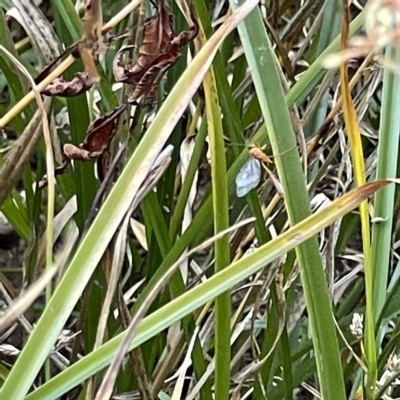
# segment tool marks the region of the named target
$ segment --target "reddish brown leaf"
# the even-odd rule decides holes
[[[198,34],[198,24],[192,7],[190,11],[193,24],[188,31],[181,32],[178,36],[174,37],[173,16],[167,13],[161,1],[157,13],[145,21],[143,43],[139,52],[139,58],[131,70],[127,69],[122,66],[121,61],[124,51],[131,50],[132,46],[125,47],[118,52],[113,63],[113,71],[116,80],[135,85],[135,90],[128,100],[130,103],[134,102],[142,96],[150,98],[154,96],[159,83],[166,70],[175,64],[181,55],[179,52],[179,47],[183,46],[193,39]]]
[[[98,171],[100,179],[103,180],[110,162],[111,155],[108,149],[111,141],[115,133],[118,119],[122,112],[125,110],[126,106],[122,105],[109,112],[93,121],[88,128],[87,136],[84,142],[78,146],[70,143],[64,144],[63,149],[64,158],[63,165],[55,170],[56,174],[62,173],[71,160],[91,161],[98,158]],[[47,184],[47,175],[42,180],[40,184],[41,188]]]
[[[83,93],[87,91],[93,84],[93,82],[90,82],[87,73],[78,72],[72,81],[65,81],[61,78],[56,79],[44,89],[41,93],[48,96],[72,97]]]
[[[126,107],[124,104],[98,118],[89,125],[86,138],[84,142],[78,146],[68,143],[63,146],[63,153],[67,159],[82,160],[93,160],[99,157],[105,152],[107,152],[111,141],[115,133],[117,122],[119,117]]]
[[[167,13],[162,2],[161,2],[155,15],[146,20],[144,26],[144,31],[143,42],[139,52],[140,56],[130,72],[128,73],[133,77],[138,77],[142,76],[148,67],[152,65],[159,55],[164,54],[169,50],[170,44],[174,36],[173,27],[173,16]]]
[[[149,98],[153,98],[160,82],[163,76],[167,70],[175,64],[181,55],[177,49],[173,48],[168,53],[161,56],[157,59],[153,66],[148,69],[143,76],[136,86],[134,91],[127,101],[130,103],[134,103],[143,95]]]
[[[109,150],[105,149],[103,153],[99,156],[97,163],[97,168],[98,174],[100,181],[103,181],[105,177],[111,162],[111,154]]]
[[[87,150],[77,146],[70,143],[66,143],[63,147],[63,152],[65,156],[69,159],[74,160],[92,160],[98,157],[101,153],[102,152],[96,152],[92,153]]]
[[[171,44],[173,46],[177,48],[181,47],[185,45],[196,37],[198,33],[199,27],[196,16],[194,12],[193,6],[191,4],[190,9],[190,17],[192,21],[193,25],[190,27],[188,31],[184,31],[174,38]]]
[[[115,133],[119,115],[124,111],[126,107],[124,104],[118,107],[93,121],[88,128],[87,136],[81,147],[91,153],[95,153],[100,152],[100,155],[106,149],[108,149],[110,143]]]
[[[134,48],[136,46],[130,45],[132,46],[127,46],[119,50],[114,58],[113,63],[113,71],[114,77],[117,82],[131,83],[128,78],[129,70],[122,66],[122,57],[125,52],[130,50]]]
[[[144,25],[143,43],[139,50],[139,58],[131,70],[126,69],[121,66],[121,59],[124,52],[133,48],[135,46],[128,46],[120,50],[117,54],[113,63],[113,67],[115,79],[126,83],[137,84],[146,71],[154,62],[159,56],[166,53],[174,36],[173,27],[173,16],[167,13],[162,2],[161,2],[155,15],[146,19]]]

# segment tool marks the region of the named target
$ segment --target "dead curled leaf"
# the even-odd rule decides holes
[[[94,82],[90,80],[88,74],[85,72],[78,72],[74,78],[70,81],[65,81],[61,78],[56,79],[44,89],[41,93],[47,96],[72,97],[76,96],[85,92],[91,88]]]
[[[74,145],[70,143],[67,143],[63,145],[63,153],[67,159],[74,160],[92,160],[98,157],[101,153],[99,152],[90,153],[89,151],[84,149],[79,146]]]
[[[90,124],[85,141],[78,146],[68,143],[63,146],[63,151],[66,158],[76,160],[92,160],[97,158],[108,150],[111,141],[115,133],[119,116],[126,108],[125,104],[120,106],[98,118]]]
[[[145,21],[144,30],[143,42],[139,52],[139,58],[131,69],[125,68],[122,64],[122,57],[124,53],[132,48],[132,46],[128,46],[119,50],[114,59],[113,64],[113,72],[116,81],[131,84],[135,86],[134,92],[127,101],[134,104],[142,95],[148,98],[153,98],[159,83],[167,69],[173,66],[177,61],[181,55],[179,48],[185,45],[196,37],[198,32],[198,24],[192,8],[191,11],[191,17],[193,24],[187,31],[183,31],[179,35],[175,36],[174,29],[173,16],[166,11],[162,1],[158,7],[157,13]]]
[[[46,77],[59,63],[66,53],[70,52],[76,58],[81,58],[85,66],[85,72],[78,72],[72,81],[65,81],[61,78],[56,79],[42,91],[44,95],[51,96],[72,97],[85,92],[93,86],[93,84],[99,82],[100,78],[97,71],[96,64],[98,63],[100,54],[104,52],[105,47],[102,40],[102,29],[101,0],[85,0],[85,14],[83,18],[83,34],[81,39],[72,45],[61,55],[43,69],[35,80],[37,84]]]
[[[52,70],[58,66],[65,57],[67,55],[70,53],[76,58],[79,58],[78,42],[75,42],[66,49],[50,63],[44,67],[37,77],[34,80],[35,84],[37,85],[42,81],[50,74]]]
[[[122,105],[96,119],[89,125],[85,141],[78,146],[70,143],[64,144],[63,149],[64,159],[62,165],[55,170],[55,175],[63,174],[71,160],[91,161],[92,160],[98,159],[98,166],[99,176],[101,180],[103,179],[111,159],[111,154],[109,151],[110,142],[114,136],[116,130],[119,117],[126,108],[126,105]],[[42,179],[39,185],[43,187],[47,185],[47,176],[45,175]]]

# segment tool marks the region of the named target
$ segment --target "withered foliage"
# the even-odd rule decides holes
[[[72,97],[85,92],[91,88],[94,82],[90,82],[88,74],[85,72],[78,72],[71,81],[66,81],[61,78],[57,78],[41,91],[41,93],[47,96]],[[78,47],[78,41],[70,46],[59,56],[44,68],[34,80],[35,84],[37,85],[45,79],[60,63],[64,57],[70,53],[76,58],[80,58],[80,53]]]
[[[124,53],[132,48],[132,46],[128,46],[120,50],[114,59],[113,66],[113,71],[116,81],[127,83],[134,85],[134,91],[127,101],[134,104],[142,95],[148,98],[153,98],[160,81],[166,70],[174,65],[181,55],[179,48],[185,45],[196,37],[198,32],[198,24],[192,8],[191,11],[191,17],[193,24],[187,31],[184,31],[175,37],[173,16],[166,11],[163,2],[160,2],[157,13],[145,21],[143,42],[140,48],[138,60],[131,69],[125,68],[122,64],[122,57]]]
[[[89,125],[86,138],[84,142],[78,146],[68,143],[63,146],[63,151],[65,156],[70,159],[79,160],[92,160],[97,158],[107,151],[111,141],[115,133],[119,117],[126,107],[124,104],[98,118]]]
[[[74,78],[70,81],[65,81],[61,78],[57,78],[44,89],[41,93],[48,96],[72,97],[83,93],[90,89],[93,84],[86,72],[78,72]]]
[[[107,170],[111,159],[111,154],[109,150],[111,141],[115,134],[117,127],[119,117],[126,108],[125,103],[106,114],[93,121],[89,126],[85,141],[77,147],[71,144],[63,146],[64,155],[68,158],[76,160],[93,160],[97,158],[97,169],[100,181],[102,181],[106,175]]]
[[[62,165],[55,170],[55,174],[58,175],[63,173],[71,160],[78,160],[89,161],[97,159],[99,177],[101,181],[106,173],[111,157],[109,149],[110,144],[115,134],[119,117],[126,108],[126,105],[122,105],[96,119],[89,125],[85,141],[78,146],[70,143],[64,144],[63,149],[64,160]],[[47,184],[47,176],[44,176],[39,185],[41,188]]]
[[[175,36],[173,15],[167,12],[161,0],[156,14],[145,20],[143,42],[139,50],[139,57],[131,69],[122,66],[122,55],[134,47],[128,46],[121,49],[114,58],[113,65],[114,76],[116,81],[134,85],[134,90],[127,102],[134,103],[142,96],[153,99],[160,81],[167,70],[175,64],[181,55],[179,48],[185,45],[196,37],[198,32],[198,24],[192,8],[190,10],[190,15],[193,25],[187,30]],[[67,51],[71,51],[75,58],[81,57],[85,65],[85,72],[78,73],[72,81],[65,81],[61,78],[56,79],[41,92],[46,95],[51,96],[71,97],[83,93],[92,87],[99,79],[96,67],[100,55],[105,49],[102,39],[101,18],[101,0],[85,0],[84,31],[81,40],[70,47]],[[57,60],[43,69],[34,82],[38,83],[44,79],[61,60],[62,56]]]
[[[96,81],[90,77],[89,73],[86,71],[76,73],[75,77],[70,81],[66,81],[62,78],[57,78],[42,90],[41,93],[47,96],[73,97],[83,93],[90,89]],[[76,58],[81,58],[81,53],[79,47],[79,42],[76,42],[67,49],[55,60],[44,68],[35,79],[35,83],[37,84],[44,80],[61,61],[64,56],[70,53]]]
[[[76,58],[81,58],[85,66],[85,72],[78,72],[72,81],[65,81],[61,78],[57,78],[42,91],[43,94],[49,96],[72,97],[83,93],[92,87],[94,83],[99,82],[100,78],[97,72],[96,64],[98,63],[100,54],[105,50],[102,40],[102,27],[101,0],[85,0],[85,13],[83,19],[83,34],[81,39],[69,47],[66,51],[50,64],[43,69],[35,80],[36,85],[42,81],[60,62],[63,57],[70,52]]]

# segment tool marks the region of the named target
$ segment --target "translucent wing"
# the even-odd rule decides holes
[[[261,164],[259,160],[251,157],[244,165],[239,172],[236,178],[236,193],[238,197],[242,197],[246,195],[252,189],[256,187],[259,183],[261,179]]]

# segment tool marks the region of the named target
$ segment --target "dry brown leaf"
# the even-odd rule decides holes
[[[113,73],[114,77],[117,82],[126,82],[128,73],[129,73],[129,70],[125,68],[122,64],[122,58],[124,53],[134,48],[136,46],[132,45],[129,45],[119,50],[116,54],[113,60]]]
[[[49,64],[41,71],[35,80],[36,85],[42,81],[61,61],[64,56],[70,53],[76,58],[82,58],[85,66],[85,72],[79,72],[72,81],[65,81],[61,78],[56,79],[42,91],[43,94],[51,96],[73,97],[86,91],[95,83],[99,82],[100,78],[97,71],[96,65],[98,62],[100,54],[104,51],[105,47],[102,40],[102,25],[101,0],[85,0],[85,14],[83,18],[83,32],[82,39],[68,47],[65,51]]]
[[[121,63],[123,54],[134,46],[128,46],[120,50],[114,59],[113,66],[113,70],[116,81],[132,84],[135,86],[135,90],[128,100],[130,103],[134,103],[142,96],[149,98],[153,98],[160,81],[166,70],[175,64],[181,55],[178,48],[185,45],[190,41],[194,39],[198,32],[198,24],[192,8],[191,11],[191,16],[193,24],[188,31],[183,31],[176,37],[174,33],[173,16],[167,13],[161,1],[156,14],[146,20],[145,22],[143,43],[139,51],[139,57],[132,69],[125,68]]]
[[[166,53],[169,49],[172,40],[174,36],[173,27],[173,16],[167,13],[163,5],[162,1],[156,14],[145,21],[143,43],[139,51],[140,55],[136,63],[129,72],[130,76],[134,77],[142,76],[146,69],[151,66],[158,56]]]
[[[48,96],[72,97],[83,93],[90,89],[93,85],[93,81],[90,81],[88,74],[85,72],[79,72],[72,81],[65,81],[61,78],[56,79],[44,89],[41,93]]]
[[[126,105],[122,105],[107,113],[93,121],[90,125],[88,129],[87,136],[82,146],[85,150],[86,149],[91,152],[103,151],[108,148],[112,138],[113,138],[118,120],[118,118],[125,109]]]
[[[63,150],[64,160],[62,165],[55,170],[55,175],[63,174],[71,160],[91,161],[97,159],[99,176],[100,180],[103,180],[111,159],[111,154],[108,149],[111,141],[115,133],[119,116],[126,109],[126,105],[122,105],[96,119],[89,125],[85,141],[78,146],[70,143],[63,144]],[[47,177],[45,174],[40,183],[40,187],[47,185]]]
[[[79,146],[74,145],[70,143],[67,143],[63,145],[63,152],[64,154],[67,159],[76,160],[86,160],[86,161],[95,159],[96,158],[102,153],[100,152],[94,152],[92,153],[87,150],[84,149]]]
[[[155,64],[148,69],[144,74],[140,80],[136,85],[133,93],[128,99],[128,103],[133,103],[139,99],[143,94],[148,98],[154,98],[156,91],[161,80],[166,71],[174,65],[180,57],[181,55],[176,48],[171,48],[167,54],[162,55],[157,59]]]
[[[88,128],[87,135],[85,141],[78,146],[68,143],[63,146],[64,155],[69,159],[78,160],[92,160],[97,158],[107,151],[116,129],[118,118],[125,109],[125,104],[118,107],[93,121]]]

